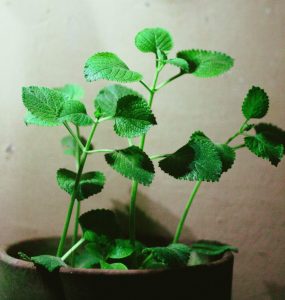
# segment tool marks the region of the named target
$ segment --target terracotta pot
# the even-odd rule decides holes
[[[16,259],[18,251],[22,251],[31,256],[48,253],[54,253],[57,245],[57,239],[50,238],[25,241],[2,248],[0,254],[0,300],[64,300],[123,299],[127,300],[154,299],[165,299],[222,300],[231,300],[232,275],[234,258],[231,252],[225,253],[222,257],[215,261],[205,265],[193,266],[181,269],[161,270],[130,270],[126,271],[110,270],[86,269],[62,268],[57,272],[50,273],[40,268],[35,268],[32,263]]]

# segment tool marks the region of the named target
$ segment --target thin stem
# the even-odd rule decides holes
[[[247,145],[243,144],[238,145],[231,148],[235,150],[242,148],[243,148]]]
[[[245,120],[243,124],[241,126],[238,132],[237,132],[227,140],[225,144],[227,145],[231,142],[236,138],[245,132],[244,131],[244,130],[248,122],[248,120]]]
[[[157,87],[155,91],[158,91],[159,90],[166,85],[177,78],[185,74],[183,73],[179,73],[175,75],[167,80],[163,82],[159,85]]]
[[[97,122],[100,123],[108,120],[112,120],[114,118],[111,116],[108,117],[100,118],[101,119]]]
[[[83,170],[87,157],[88,153],[86,152],[89,148],[98,124],[96,121],[92,127],[92,128],[88,139],[80,160],[79,168],[76,177],[73,192],[71,196],[70,203],[67,213],[65,222],[63,230],[58,247],[57,252],[57,256],[62,256],[63,251],[69,226],[72,213],[76,197],[76,195],[79,184]]]
[[[84,237],[83,239],[82,237],[78,242],[69,249],[61,258],[61,260],[65,261],[72,253],[73,255],[73,252],[81,246],[85,241]]]
[[[178,242],[182,232],[185,221],[192,203],[199,189],[202,182],[200,179],[199,181],[197,181],[190,196],[186,205],[183,213],[178,224],[175,235],[173,241],[173,243],[177,243]]]
[[[81,141],[78,137],[73,131],[70,126],[69,126],[67,122],[63,122],[63,124],[69,132],[73,138],[74,138],[81,149],[82,151],[84,150],[84,146]]]
[[[159,154],[157,155],[153,155],[149,157],[151,160],[154,160],[167,157],[168,156],[170,155],[168,154]]]
[[[134,144],[132,139],[130,138],[128,138],[128,142],[129,146],[133,146]]]
[[[113,149],[96,149],[94,150],[84,151],[88,154],[99,153],[103,153],[101,152],[106,153],[110,153],[114,151]]]
[[[151,90],[149,86],[142,80],[138,81],[150,92],[151,92]]]

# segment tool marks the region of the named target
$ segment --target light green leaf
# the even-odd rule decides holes
[[[193,243],[191,246],[191,251],[195,251],[197,253],[206,255],[211,256],[221,255],[228,251],[237,252],[238,252],[238,249],[236,247],[225,244],[220,244],[214,243],[210,241],[200,241],[202,242]]]
[[[125,258],[129,256],[133,253],[135,249],[134,248],[129,240],[120,239],[116,239],[113,244],[108,253],[108,257],[112,259],[121,259]]]
[[[143,52],[151,52],[155,53],[159,50],[163,52],[167,52],[172,49],[173,45],[172,37],[171,36],[169,32],[162,28],[146,28],[141,31],[136,35],[135,40],[135,44],[138,49]]]
[[[112,269],[121,270],[128,270],[127,266],[121,263],[112,263],[110,264],[104,261],[101,261],[100,263],[101,269],[107,269],[114,270]]]
[[[111,85],[106,87],[102,89],[96,97],[94,105],[95,103],[96,110],[99,110],[102,117],[112,117],[116,114],[117,104],[118,100],[126,96],[133,95],[133,96],[137,96],[143,98],[137,92],[131,89],[121,85],[117,84],[113,85]]]
[[[266,138],[266,136],[261,133],[260,133],[253,136],[249,136],[245,137],[245,144],[248,149],[257,156],[267,160],[269,160],[272,165],[277,166],[278,164],[281,160],[283,156],[284,152],[284,148],[282,144],[277,144],[272,142]]]
[[[227,172],[232,166],[235,160],[236,156],[234,149],[229,146],[225,144],[216,144],[216,148],[220,157],[222,164],[222,172]]]
[[[132,138],[145,134],[152,126],[156,124],[156,121],[154,116],[146,101],[138,96],[130,95],[122,98],[118,100],[116,112],[114,117],[115,121],[114,130],[118,135],[123,137]]]
[[[185,50],[177,53],[177,57],[186,60],[188,63],[189,71],[187,72],[192,74],[198,77],[211,77],[218,76],[228,71],[234,65],[234,60],[229,56],[223,53],[218,52],[214,51],[198,50]]]
[[[76,197],[76,199],[80,201],[85,199],[91,196],[101,192],[104,186],[105,182],[105,177],[103,173],[99,172],[87,172],[89,173],[84,173],[81,177]],[[60,188],[64,190],[71,195],[72,195],[74,188],[76,177],[76,173],[66,169],[59,169],[57,172],[57,181]]]
[[[108,164],[116,171],[122,175],[132,180],[135,180],[144,185],[150,185],[154,177],[154,167],[152,162],[145,152],[142,151],[138,146],[132,146],[127,148],[113,151],[115,152],[105,154],[105,158]]]
[[[130,70],[126,64],[116,55],[112,53],[108,52],[101,53],[97,53],[90,57],[87,61],[84,68],[84,74],[87,81],[95,81],[100,79],[104,79],[109,80],[121,82],[133,82],[138,81],[142,79],[142,75],[137,72]]]
[[[93,260],[97,263],[99,264],[101,260],[105,260],[105,258],[109,250],[110,246],[110,244],[109,240],[107,244],[105,244],[99,243],[98,240],[95,242],[88,243],[85,247],[85,250],[91,255],[93,256]]]
[[[83,99],[84,95],[84,91],[83,88],[78,85],[72,84],[66,84],[64,87],[54,88],[64,94],[66,100],[75,100],[79,101]]]
[[[245,98],[242,106],[242,110],[243,114],[247,120],[251,119],[252,118],[257,118],[257,119],[261,118],[265,116],[268,110],[269,106],[269,100],[268,96],[264,90],[258,87],[253,86],[248,92],[248,93]]]
[[[190,72],[188,63],[185,59],[179,58],[173,58],[168,60],[167,59],[166,63],[173,65],[181,69],[183,72],[188,73]]]
[[[37,119],[39,119],[44,122],[50,126],[55,126],[60,124],[58,118],[62,110],[62,106],[65,101],[63,94],[58,91],[44,87],[30,86],[32,87],[24,87],[22,90],[22,96],[23,102],[28,111]],[[39,121],[38,125],[42,125]],[[34,123],[37,120],[33,119]]]
[[[191,252],[187,266],[194,266],[204,264],[208,264],[210,261],[210,257],[207,255],[203,255],[205,254],[198,253],[194,251],[191,251]]]
[[[159,162],[159,166],[162,170],[175,178],[193,181],[199,181],[197,180],[208,181],[218,181],[221,175],[222,171],[222,163],[215,144],[201,132],[195,132],[191,137],[190,141],[185,145],[172,154],[168,156]]]
[[[24,119],[25,124],[28,125],[47,126],[45,127],[57,126],[62,125],[62,122],[58,120],[58,121],[55,120],[51,121],[47,120],[43,120],[33,115],[32,115],[28,110]]]
[[[86,109],[83,103],[79,101],[73,100],[69,100],[64,103],[63,106],[62,110],[59,117],[59,120],[63,122],[66,121],[71,122],[75,125],[80,126],[88,126],[93,124],[94,123],[92,119],[92,118],[87,115]]]
[[[278,127],[274,125],[266,123],[261,123],[254,126],[254,127],[257,134],[261,133],[265,138],[273,144],[282,144],[285,150],[285,131]]]
[[[88,241],[95,242],[99,240],[102,241],[102,237],[99,236],[105,236],[109,238],[113,238],[117,237],[119,229],[116,219],[115,215],[112,211],[104,209],[98,209],[96,210],[92,210],[85,213],[80,216],[79,221],[81,227],[84,234],[85,239]]]

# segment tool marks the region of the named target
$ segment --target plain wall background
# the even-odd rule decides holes
[[[175,46],[173,57],[177,49],[200,48],[225,52],[235,58],[235,67],[223,76],[211,79],[201,79],[190,76],[184,76],[158,93],[153,106],[159,125],[150,130],[146,144],[146,152],[153,154],[172,151],[183,145],[194,130],[201,129],[217,142],[222,142],[236,131],[242,122],[241,103],[248,89],[253,85],[262,86],[268,93],[271,100],[270,110],[265,120],[285,128],[284,108],[285,76],[285,1],[279,0],[172,0],[112,0],[97,1],[49,0],[0,0],[0,15],[1,116],[0,163],[1,170],[0,191],[0,242],[5,243],[30,237],[60,234],[68,204],[68,196],[56,186],[55,171],[61,167],[74,168],[72,159],[64,156],[59,141],[66,133],[64,128],[52,128],[26,127],[23,122],[24,110],[21,100],[21,87],[29,85],[60,86],[66,83],[78,83],[86,89],[86,103],[91,113],[93,99],[103,86],[110,83],[101,81],[90,84],[85,82],[83,75],[83,66],[87,58],[95,52],[110,51],[117,53],[131,68],[145,74],[145,81],[151,82],[154,57],[150,54],[143,54],[136,49],[133,42],[135,34],[144,27],[165,27],[173,34]],[[192,207],[184,235],[185,239],[202,238],[221,240],[239,247],[240,253],[235,257],[234,299],[285,299],[285,186],[285,161],[281,163],[277,169],[264,160],[258,159],[246,150],[240,150],[234,168],[224,175],[219,183],[203,184],[198,196]],[[165,232],[173,233],[193,184],[188,182],[178,182],[157,169],[157,174],[150,188],[140,187],[139,208],[147,210],[150,220],[140,217],[142,226],[154,231],[156,222],[160,231],[164,228]],[[116,173],[104,163],[103,154],[88,159],[87,170],[102,170],[107,175],[108,181],[102,193],[83,203],[84,210],[100,207],[119,207],[123,210],[128,202],[130,182]],[[115,136],[111,123],[98,129],[95,137],[97,148],[125,147],[127,141]],[[175,67],[168,67],[161,80],[165,79],[176,72]],[[133,88],[145,92],[139,84],[131,84]]]

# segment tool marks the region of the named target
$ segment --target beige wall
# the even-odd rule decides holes
[[[115,52],[133,68],[145,74],[146,81],[150,81],[154,57],[137,51],[133,44],[135,33],[144,27],[159,26],[168,28],[174,37],[175,50],[190,48],[202,48],[224,51],[236,59],[235,67],[224,76],[205,80],[186,76],[162,90],[155,100],[154,109],[159,125],[152,129],[147,140],[146,151],[151,154],[171,151],[183,144],[194,130],[201,129],[217,141],[223,141],[239,128],[242,118],[240,111],[241,102],[249,87],[254,84],[262,87],[270,94],[271,106],[266,121],[276,123],[285,128],[284,108],[285,46],[285,1],[279,0],[171,0],[112,0],[66,1],[0,0],[0,15],[1,116],[0,163],[1,170],[0,191],[0,210],[1,230],[0,241],[4,243],[27,237],[60,234],[68,202],[67,196],[56,187],[55,171],[60,167],[73,168],[73,160],[63,156],[59,140],[66,132],[63,128],[46,128],[26,127],[23,122],[24,110],[21,100],[21,85],[60,86],[67,82],[81,84],[86,90],[86,103],[92,110],[92,99],[107,82],[85,83],[82,73],[84,61],[93,53],[106,50]],[[277,169],[243,150],[238,155],[236,166],[216,184],[203,184],[199,197],[193,206],[184,237],[216,239],[238,246],[240,250],[235,262],[234,299],[285,299],[285,161]],[[167,231],[173,232],[176,224],[193,184],[188,182],[178,182],[158,170],[155,180],[150,188],[142,188],[138,206],[148,211],[151,221],[146,221],[141,217],[144,226],[157,223]],[[103,207],[122,206],[128,202],[129,182],[107,167],[101,154],[89,160],[88,169],[103,170],[109,178],[103,193],[84,202],[84,209]],[[115,136],[110,125],[98,130],[95,141],[98,147],[118,147],[126,145],[125,141]],[[170,67],[163,77],[167,78],[175,70]],[[132,84],[133,88],[144,90],[137,84]]]

